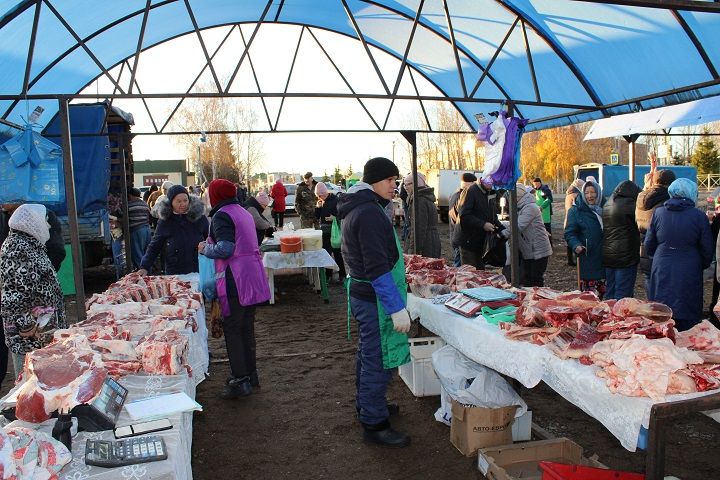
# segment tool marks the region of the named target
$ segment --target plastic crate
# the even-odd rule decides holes
[[[545,461],[540,461],[539,465],[543,472],[542,480],[645,480],[645,475],[643,474],[596,468],[578,465],[571,465]]]
[[[440,337],[420,337],[409,339],[411,362],[400,366],[398,370],[399,375],[416,397],[432,396],[439,395],[441,385],[432,365],[432,353],[446,344]]]

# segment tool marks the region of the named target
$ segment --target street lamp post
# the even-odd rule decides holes
[[[199,183],[204,183],[206,180],[202,167],[201,156],[201,145],[207,142],[207,137],[205,132],[201,132],[201,134],[197,148],[197,159],[196,178],[198,178]]]
[[[395,162],[395,143],[396,143],[393,139],[392,144],[392,160],[394,164]]]

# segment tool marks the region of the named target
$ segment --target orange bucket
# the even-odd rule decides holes
[[[297,253],[302,251],[302,238],[299,236],[285,236],[280,238],[280,245],[281,253]]]

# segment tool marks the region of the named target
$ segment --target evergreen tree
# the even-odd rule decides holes
[[[349,165],[346,172],[345,177],[347,179],[349,179],[353,174],[353,170],[352,165]]]
[[[710,136],[704,136],[697,144],[691,158],[692,164],[697,167],[699,175],[703,175],[720,173],[718,170],[720,165],[720,152]],[[707,135],[708,131],[705,127],[702,132]]]
[[[324,176],[323,174],[322,182],[328,182],[330,181],[330,177],[328,176],[327,171],[324,171]]]
[[[336,166],[333,173],[333,183],[339,185],[342,177],[342,174],[339,166]]]

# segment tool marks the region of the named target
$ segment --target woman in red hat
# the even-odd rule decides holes
[[[254,221],[251,214],[240,205],[237,199],[235,185],[230,181],[223,179],[212,180],[208,188],[211,207],[211,219],[210,232],[207,241],[198,243],[198,252],[215,260],[216,281],[217,293],[223,317],[223,329],[232,374],[220,396],[225,399],[233,399],[251,394],[253,386],[259,386],[256,364],[256,347],[254,330],[255,306],[270,299],[270,291],[258,247]]]

